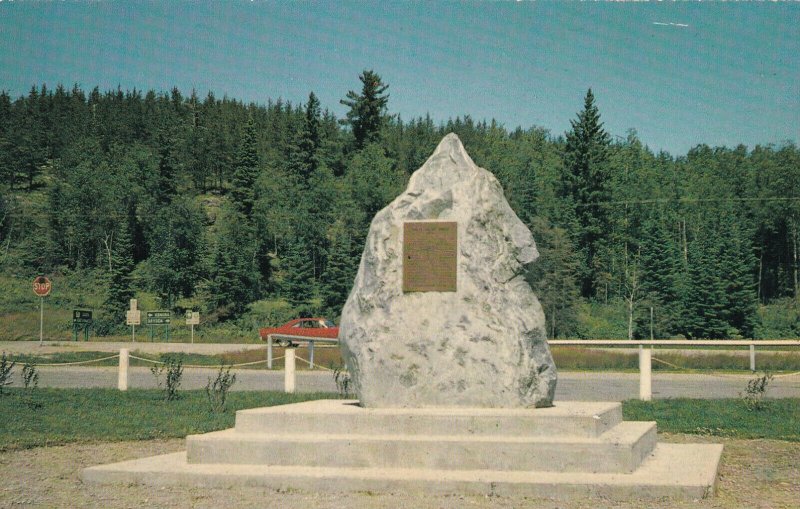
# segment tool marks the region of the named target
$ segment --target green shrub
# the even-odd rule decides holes
[[[236,374],[230,374],[230,365],[226,370],[224,365],[220,365],[219,371],[213,382],[209,376],[205,389],[208,401],[210,405],[212,413],[221,413],[225,412],[228,392],[236,380]]]
[[[7,356],[5,352],[2,352],[2,356],[0,358],[0,395],[4,394],[5,386],[12,384],[13,379],[13,368],[16,363],[9,357]]]

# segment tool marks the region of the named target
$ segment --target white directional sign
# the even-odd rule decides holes
[[[200,321],[199,312],[186,311],[186,325],[199,325]]]
[[[141,325],[141,311],[138,310],[126,311],[126,325]]]

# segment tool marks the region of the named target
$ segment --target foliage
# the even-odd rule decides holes
[[[766,394],[769,384],[774,376],[765,371],[760,377],[756,377],[748,381],[744,394],[740,394],[747,409],[751,411],[760,411],[767,408]]]
[[[183,372],[183,354],[161,354],[161,359],[159,364],[155,364],[149,369],[156,380],[157,387],[163,392],[163,397],[165,401],[172,401],[178,399],[178,390],[180,386]]]
[[[251,227],[243,214],[235,210],[224,208],[218,220],[219,234],[214,256],[214,262],[211,270],[210,291],[211,295],[210,302],[211,311],[216,311],[222,320],[239,316],[258,293],[258,273],[255,265],[256,257],[255,252],[258,246]]]
[[[589,298],[595,296],[598,273],[596,261],[604,236],[608,230],[609,212],[601,203],[608,201],[610,196],[607,162],[607,153],[610,137],[604,128],[590,88],[585,97],[584,108],[578,115],[577,120],[571,120],[571,130],[566,133],[566,144],[564,150],[564,160],[563,193],[566,199],[571,202],[572,209],[577,227],[573,233],[576,240],[576,248],[581,255],[579,269],[579,280],[582,297]]]
[[[361,149],[368,144],[379,140],[388,102],[387,85],[383,83],[380,76],[372,70],[366,70],[358,77],[362,84],[362,89],[360,94],[352,90],[347,93],[346,99],[342,99],[340,103],[350,108],[346,115],[346,123],[351,127],[357,149]]]
[[[234,384],[236,380],[236,374],[231,375],[230,370],[230,366],[226,369],[224,365],[220,365],[218,372],[213,382],[209,376],[205,390],[212,413],[222,413],[226,411],[226,405],[228,397],[228,392]]]
[[[2,352],[2,356],[0,356],[0,396],[5,392],[5,387],[13,382],[13,368],[16,362],[12,360],[10,356],[7,356],[5,352]]]
[[[39,373],[35,365],[29,362],[26,362],[23,367],[22,374],[23,384],[25,389],[34,389],[38,387]]]
[[[251,311],[262,300],[277,301],[297,282],[308,300],[318,296],[326,313],[337,314],[353,279],[371,218],[402,190],[408,176],[424,162],[443,135],[455,131],[477,164],[494,173],[518,216],[532,228],[542,256],[531,268],[552,336],[627,337],[629,318],[632,337],[649,337],[652,323],[653,337],[799,337],[796,307],[800,290],[800,151],[792,142],[752,147],[711,147],[701,144],[684,154],[654,153],[631,129],[626,136],[612,136],[604,128],[596,99],[591,90],[563,137],[536,126],[510,130],[493,120],[476,120],[467,115],[436,122],[428,116],[404,120],[389,111],[388,86],[375,71],[364,71],[342,101],[348,110],[342,123],[310,92],[304,105],[269,99],[267,104],[245,104],[233,98],[167,92],[35,87],[17,99],[0,90],[0,267],[0,336],[11,339],[25,338],[35,317],[29,293],[21,292],[31,274],[49,274],[53,280],[51,336],[65,335],[71,308],[95,308],[99,333],[114,334],[131,294],[180,314],[187,306],[208,311],[203,329],[241,336],[259,317]],[[289,252],[299,242],[310,262],[302,261],[300,275],[290,273]],[[316,304],[293,294],[289,316]],[[610,312],[597,315],[597,305]]]
[[[313,270],[313,265],[307,245],[301,239],[290,244],[281,264],[281,268],[285,275],[284,284],[284,293],[287,300],[293,308],[300,310],[301,314],[310,313],[309,306],[314,297]]]
[[[340,365],[333,368],[333,375],[339,397],[347,400],[351,395],[352,383],[352,379],[346,367]]]
[[[232,181],[231,198],[238,211],[247,218],[251,216],[255,198],[254,193],[254,185],[257,179],[259,170],[259,161],[257,151],[255,126],[252,118],[250,118],[245,128],[244,137],[241,143],[236,159]]]

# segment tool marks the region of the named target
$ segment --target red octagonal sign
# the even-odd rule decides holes
[[[47,296],[51,292],[52,286],[50,280],[44,276],[40,276],[35,278],[33,282],[33,290],[36,295],[42,297]]]

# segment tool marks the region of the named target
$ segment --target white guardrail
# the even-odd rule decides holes
[[[290,342],[303,342],[308,343],[309,357],[309,363],[310,369],[314,369],[314,348],[315,342],[322,343],[331,343],[338,344],[338,338],[312,338],[305,336],[299,336],[280,334],[269,334],[267,337],[267,369],[272,369],[273,365],[273,348],[275,340],[279,340],[284,339]]]
[[[743,346],[749,346],[750,356],[750,370],[754,372],[756,368],[755,346],[800,347],[800,340],[550,340],[548,345],[583,346],[603,346],[626,347],[639,346],[640,400],[648,401],[652,400],[652,349],[656,346],[722,346],[726,347]],[[650,345],[651,349],[643,348]]]
[[[781,347],[800,348],[800,340],[551,340],[547,343],[552,346],[611,347],[626,347],[639,346],[640,399],[648,401],[652,399],[652,372],[653,348],[661,346],[698,346],[729,347],[749,346],[750,362],[750,370],[754,372],[756,368],[756,347]],[[285,358],[285,392],[295,392],[295,348],[285,348],[285,356],[273,358],[273,348],[275,340],[284,339],[290,342],[308,343],[309,360],[300,359],[308,364],[310,368],[314,369],[314,344],[319,342],[324,343],[339,343],[337,338],[311,338],[302,336],[280,335],[269,335],[267,339],[267,359],[258,361],[233,365],[229,367],[238,367],[266,363],[268,369],[272,369],[274,360]],[[122,348],[118,354],[92,360],[50,364],[40,364],[40,366],[52,366],[85,365],[119,357],[118,390],[125,391],[128,387],[128,376],[129,358],[161,365],[161,361],[131,356],[127,348]],[[775,377],[798,376],[800,372],[777,375]],[[211,366],[195,366],[185,365],[184,367],[207,368]]]

